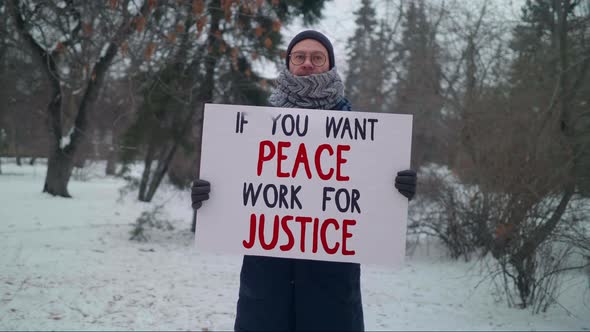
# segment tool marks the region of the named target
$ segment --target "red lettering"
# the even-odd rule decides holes
[[[297,175],[300,167],[304,167],[305,172],[308,179],[312,179],[312,172],[307,150],[305,143],[300,143],[293,164],[285,165],[285,161],[289,159],[286,151],[291,146],[291,142],[285,141],[279,141],[276,144],[268,140],[260,141],[257,166],[257,176],[262,174],[264,163],[272,160],[276,157],[276,176],[280,178],[290,177],[295,178]],[[321,180],[330,180],[335,175],[337,181],[349,181],[350,177],[343,174],[343,166],[349,160],[344,157],[344,152],[352,150],[350,145],[337,145],[335,150],[330,144],[321,144],[316,149],[314,155],[314,160],[315,172]],[[322,157],[325,151],[329,156],[324,156],[325,162],[322,162]],[[326,158],[336,167],[329,167],[331,166]],[[290,168],[290,172],[285,171]]]
[[[346,241],[347,239],[352,237],[353,236],[348,230],[348,226],[351,226],[356,225],[356,220],[343,219],[342,242],[342,254],[346,256],[349,255],[355,255],[355,251],[353,250],[347,250],[346,247]]]
[[[265,221],[264,214],[261,214],[259,222],[259,234],[261,247],[265,250],[273,250],[276,245],[278,241],[279,220],[279,216],[275,214],[273,230],[272,234],[272,238],[269,244],[266,244],[264,238],[264,225]]]
[[[340,244],[336,242],[334,247],[330,248],[327,243],[326,231],[328,226],[328,225],[333,224],[336,230],[340,229],[336,220],[332,218],[330,218],[325,220],[321,227],[320,235],[321,237],[321,241],[324,249],[326,253],[333,255],[337,252]]]
[[[304,143],[301,143],[299,146],[292,173],[292,177],[295,178],[297,174],[299,166],[302,162],[304,165],[305,169],[308,179],[312,178],[311,172],[307,155],[306,147]]]
[[[319,218],[314,218],[313,230],[312,249],[312,253],[317,253],[318,249],[318,234],[319,222]]]
[[[275,153],[275,149],[274,145],[271,141],[267,140],[263,141],[261,141],[259,147],[259,154],[257,168],[257,175],[260,176],[262,172],[263,164],[266,161],[268,161],[272,159]],[[270,149],[269,153],[267,156],[265,153],[265,147],[269,147]]]
[[[350,231],[350,226],[356,225],[356,220],[346,219],[342,220],[342,226],[335,218],[328,218],[322,221],[320,218],[315,218],[304,216],[297,216],[287,215],[283,216],[275,215],[272,225],[265,222],[265,215],[261,213],[258,217],[253,212],[250,216],[249,235],[247,240],[241,241],[245,249],[252,249],[258,240],[261,249],[269,251],[276,250],[280,235],[280,231],[287,235],[287,242],[279,246],[278,249],[284,252],[299,249],[300,253],[305,253],[306,235],[307,223],[313,223],[312,240],[312,253],[317,253],[320,248],[326,253],[330,255],[335,255],[341,247],[341,254],[345,256],[351,256],[357,253],[353,250],[349,250],[346,241],[354,235]],[[331,248],[328,242],[329,226],[333,226],[334,231],[341,230],[342,236],[342,241],[336,241]],[[288,225],[292,222],[299,223],[301,228],[300,237],[296,238]],[[267,243],[265,240],[265,226],[272,227],[271,234],[272,232],[271,240]],[[297,240],[300,245],[296,248]]]
[[[350,179],[349,176],[342,176],[341,173],[341,168],[342,164],[346,163],[347,159],[343,158],[342,153],[344,151],[350,151],[350,146],[348,145],[339,145],[338,144],[337,149],[336,166],[337,164],[336,173],[336,180],[339,181],[347,181]]]
[[[294,245],[295,241],[294,237],[292,232],[288,226],[287,222],[293,220],[293,216],[289,215],[285,215],[281,220],[281,224],[283,231],[287,234],[288,238],[288,240],[287,244],[282,245],[279,247],[281,251],[288,251],[292,249]]]
[[[323,173],[323,171],[321,167],[321,155],[324,150],[328,150],[328,152],[330,156],[334,154],[334,152],[332,148],[329,144],[323,144],[319,146],[318,147],[316,151],[314,160],[315,160],[316,171],[317,171],[319,177],[323,180],[328,180],[332,177],[334,170],[333,168],[330,168],[328,173]]]
[[[301,237],[300,248],[301,252],[305,252],[305,240],[306,224],[312,221],[312,217],[305,217],[299,216],[295,218],[295,221],[300,223],[301,225],[301,230],[300,239]]]
[[[249,237],[249,241],[248,243],[245,239],[243,242],[243,246],[247,249],[251,249],[253,246],[255,242],[256,228],[256,216],[255,214],[251,214],[250,219],[250,227],[249,229],[250,233]]]
[[[287,148],[291,146],[291,142],[279,141],[278,143],[278,147],[277,168],[277,177],[281,178],[282,177],[289,177],[289,173],[282,172],[281,163],[282,161],[287,159],[287,157],[283,152],[283,148]]]

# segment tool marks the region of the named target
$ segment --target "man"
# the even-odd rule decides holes
[[[243,261],[235,326],[235,330],[322,330],[355,331],[364,330],[363,314],[360,285],[360,265],[355,263],[347,263],[253,256],[245,255]],[[269,101],[274,107],[286,107],[351,111],[351,105],[343,95],[343,84],[335,66],[333,47],[327,37],[317,31],[309,30],[300,33],[293,38],[287,49],[286,68],[280,73]],[[408,170],[397,173],[395,187],[410,200],[415,193],[416,175],[414,171]],[[198,209],[208,197],[210,186],[208,182],[198,179],[193,185],[192,192],[193,208]]]

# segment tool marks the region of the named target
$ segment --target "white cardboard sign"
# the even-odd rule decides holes
[[[216,252],[345,262],[372,263],[393,266],[400,264],[404,259],[408,200],[393,187],[396,172],[410,167],[412,116],[407,115],[208,104],[205,106],[200,177],[211,182],[210,198],[197,212],[196,244],[199,249]]]

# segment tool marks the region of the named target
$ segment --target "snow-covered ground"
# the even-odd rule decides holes
[[[125,185],[124,180],[97,175],[103,171],[102,165],[83,171],[69,186],[73,199],[56,198],[41,193],[45,172],[45,165],[19,167],[3,159],[0,181],[0,330],[232,330],[235,313],[241,257],[213,255],[196,251],[190,229],[191,212],[188,192],[180,192],[167,187],[158,194],[154,204],[163,204],[165,216],[174,225],[174,231],[154,230],[150,232],[150,240],[144,244],[129,240],[131,225],[143,211],[151,210],[153,205],[136,202],[134,192],[120,199],[119,189]],[[450,261],[433,243],[423,242],[407,260],[403,269],[393,270],[370,266],[363,266],[362,283],[366,330],[590,330],[590,291],[588,277],[580,272],[568,274],[556,304],[545,314],[531,315],[529,310],[509,309],[486,277],[485,269],[477,262]]]

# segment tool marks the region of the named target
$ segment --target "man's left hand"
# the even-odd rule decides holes
[[[405,170],[397,173],[395,180],[395,188],[397,188],[400,193],[410,200],[414,197],[416,190],[417,176],[416,171],[412,170]]]

